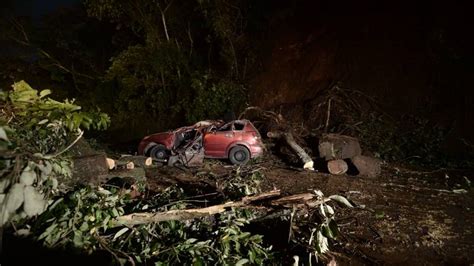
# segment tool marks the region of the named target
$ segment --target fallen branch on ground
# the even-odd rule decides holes
[[[301,208],[306,206],[311,208],[332,200],[329,198],[318,199],[318,196],[314,194],[308,193],[297,194],[283,197],[280,197],[280,190],[273,190],[268,192],[263,193],[253,196],[249,196],[242,198],[242,200],[234,202],[227,202],[223,204],[215,205],[203,208],[199,208],[179,210],[172,210],[163,212],[149,213],[151,212],[138,213],[134,213],[117,217],[116,220],[116,226],[120,226],[124,225],[131,226],[173,220],[187,220],[209,216],[224,212],[232,208],[263,209],[271,209],[275,207],[292,208]]]

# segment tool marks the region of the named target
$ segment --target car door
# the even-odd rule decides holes
[[[227,157],[226,150],[229,145],[234,141],[235,137],[235,133],[233,129],[233,123],[228,123],[220,128],[206,133],[204,137],[204,149],[206,157],[223,158]]]

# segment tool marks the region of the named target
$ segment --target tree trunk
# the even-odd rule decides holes
[[[319,150],[319,156],[327,160],[344,159],[348,159],[356,156],[361,155],[361,150],[360,145],[358,139],[348,136],[336,134],[323,134],[320,139],[318,148]]]
[[[348,169],[348,164],[343,160],[331,160],[327,162],[328,172],[334,175],[341,175],[346,173]]]
[[[268,132],[267,135],[270,138],[283,138],[292,149],[298,156],[302,161],[304,163],[303,168],[304,169],[314,170],[314,163],[312,159],[311,158],[301,146],[297,144],[291,132]]]

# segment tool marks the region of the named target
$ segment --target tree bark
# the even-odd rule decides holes
[[[302,161],[304,163],[303,168],[303,169],[314,170],[314,163],[312,159],[311,158],[301,146],[297,144],[291,132],[268,132],[267,135],[270,138],[283,138],[286,142],[298,156]]]
[[[357,156],[361,154],[361,150],[359,142],[356,138],[344,135],[336,134],[323,134],[320,139],[318,148],[319,150],[319,156],[327,160],[344,159],[348,159]]]

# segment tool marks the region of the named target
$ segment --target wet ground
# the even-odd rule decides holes
[[[336,176],[320,172],[304,171],[286,165],[273,158],[267,158],[251,167],[264,173],[265,179],[263,183],[264,190],[275,188],[281,189],[284,194],[293,194],[319,189],[326,195],[338,194],[345,196],[359,207],[352,209],[338,209],[336,219],[340,227],[341,233],[332,253],[338,263],[343,265],[352,264],[433,265],[447,264],[452,265],[472,265],[474,261],[474,194],[470,182],[474,181],[474,171],[449,170],[441,169],[433,171],[412,171],[406,166],[384,165],[382,174],[376,178],[370,178],[346,175]],[[225,163],[207,160],[205,166],[191,171],[168,168],[149,169],[147,175],[151,190],[174,183],[201,185],[206,182],[197,177],[204,172],[222,176],[230,173],[233,168]]]

